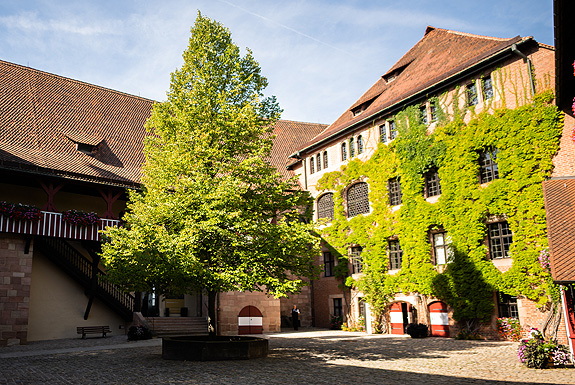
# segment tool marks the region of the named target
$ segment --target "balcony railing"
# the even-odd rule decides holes
[[[116,227],[120,225],[120,221],[111,219],[99,219],[98,223],[88,226],[71,224],[64,221],[61,213],[42,211],[42,218],[37,222],[19,220],[15,220],[0,214],[0,232],[43,236],[60,238],[77,240],[96,241],[101,241],[100,231],[111,226]]]

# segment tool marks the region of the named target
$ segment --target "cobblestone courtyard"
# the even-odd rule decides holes
[[[28,345],[0,348],[0,384],[131,384],[135,383],[160,384],[335,384],[575,384],[575,368],[538,370],[528,369],[518,363],[516,357],[517,343],[476,341],[460,341],[438,338],[416,339],[334,331],[304,330],[300,332],[272,334],[266,336],[270,341],[270,353],[267,358],[247,361],[193,362],[166,361],[161,359],[161,339],[127,343],[125,336],[102,338],[36,342]]]

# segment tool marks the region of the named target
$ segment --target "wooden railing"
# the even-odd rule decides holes
[[[88,226],[71,224],[64,221],[61,213],[42,211],[42,218],[37,222],[20,220],[16,220],[0,214],[0,232],[43,236],[60,238],[77,240],[96,241],[101,241],[100,231],[111,226],[118,227],[121,221],[112,219],[99,219],[98,223]]]

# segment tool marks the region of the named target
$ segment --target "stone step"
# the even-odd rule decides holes
[[[159,336],[192,335],[204,335],[208,334],[207,327],[207,319],[204,317],[149,317],[145,319],[154,333]]]

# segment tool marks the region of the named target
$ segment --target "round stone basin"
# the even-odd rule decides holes
[[[268,353],[268,340],[263,338],[231,336],[218,336],[214,337],[200,336],[184,336],[180,337],[164,337],[162,343],[162,358],[168,360],[204,361],[227,360],[243,360],[266,357]]]

